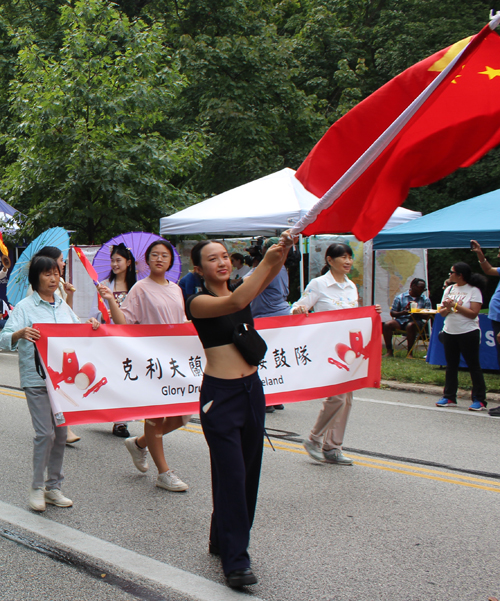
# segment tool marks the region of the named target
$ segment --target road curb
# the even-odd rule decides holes
[[[401,390],[440,396],[442,396],[443,388],[438,386],[426,384],[418,384],[401,382],[389,380],[381,380],[381,387],[396,390]],[[500,393],[487,393],[487,401],[492,402],[500,402]],[[458,389],[457,398],[470,398],[471,391]]]

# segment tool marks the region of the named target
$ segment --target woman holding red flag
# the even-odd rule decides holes
[[[285,260],[292,242],[288,233],[283,233],[279,245],[271,246],[253,273],[243,280],[230,283],[232,267],[228,251],[222,243],[208,240],[201,241],[192,249],[191,257],[195,272],[203,279],[203,286],[201,292],[191,296],[186,303],[187,313],[196,329],[206,354],[206,364],[200,396],[200,417],[204,434],[210,449],[213,497],[213,509],[210,534],[209,553],[220,554],[227,582],[230,587],[239,587],[256,583],[257,579],[251,569],[247,548],[256,505],[262,458],[265,412],[265,399],[262,384],[257,372],[258,358],[245,356],[233,341],[239,325],[251,333],[253,322],[250,303],[276,276]]]

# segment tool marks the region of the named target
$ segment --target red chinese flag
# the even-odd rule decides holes
[[[98,276],[94,268],[81,249],[75,246],[74,245],[74,250],[81,261],[85,269],[93,281],[97,286],[98,282]],[[111,321],[109,315],[106,305],[99,293],[97,293],[98,303],[98,307],[106,324],[110,324]]]
[[[460,167],[468,167],[500,142],[500,39],[494,28],[500,19],[499,15],[474,38],[463,40],[409,68],[360,103],[334,124],[313,149],[295,175],[309,191],[322,198],[308,214],[296,224],[293,231],[307,235],[352,232],[362,241],[370,240],[382,229],[396,208],[404,202],[410,188],[428,185],[448,175]]]

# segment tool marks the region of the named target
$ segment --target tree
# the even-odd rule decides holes
[[[182,72],[189,82],[180,95],[176,115],[185,128],[202,126],[209,136],[211,153],[204,159],[201,168],[191,180],[198,191],[206,195],[222,192],[287,166],[297,167],[325,128],[325,120],[317,110],[317,98],[298,89],[293,80],[293,74],[298,66],[293,56],[291,41],[278,35],[275,26],[269,22],[269,3],[247,0],[190,0],[178,5],[178,11],[169,14],[165,26],[169,42],[176,51]]]
[[[163,42],[161,28],[156,23],[149,26],[139,20],[132,22],[106,0],[80,0],[61,9],[60,28],[63,32],[61,49],[54,53],[44,52],[27,29],[13,35],[19,46],[17,79],[12,83],[10,97],[11,120],[6,132],[1,138],[12,158],[11,164],[6,167],[1,185],[10,202],[29,216],[28,233],[36,233],[50,226],[59,225],[76,231],[76,242],[99,242],[121,231],[133,229],[156,229],[159,217],[184,205],[193,194],[172,184],[173,178],[186,177],[207,153],[201,129],[181,132],[169,139],[158,132],[186,82]]]

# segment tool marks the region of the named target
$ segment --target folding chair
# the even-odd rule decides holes
[[[395,349],[399,347],[400,347],[404,348],[405,344],[408,352],[407,335],[407,334],[405,330],[401,329],[395,329],[393,335],[393,348]]]

